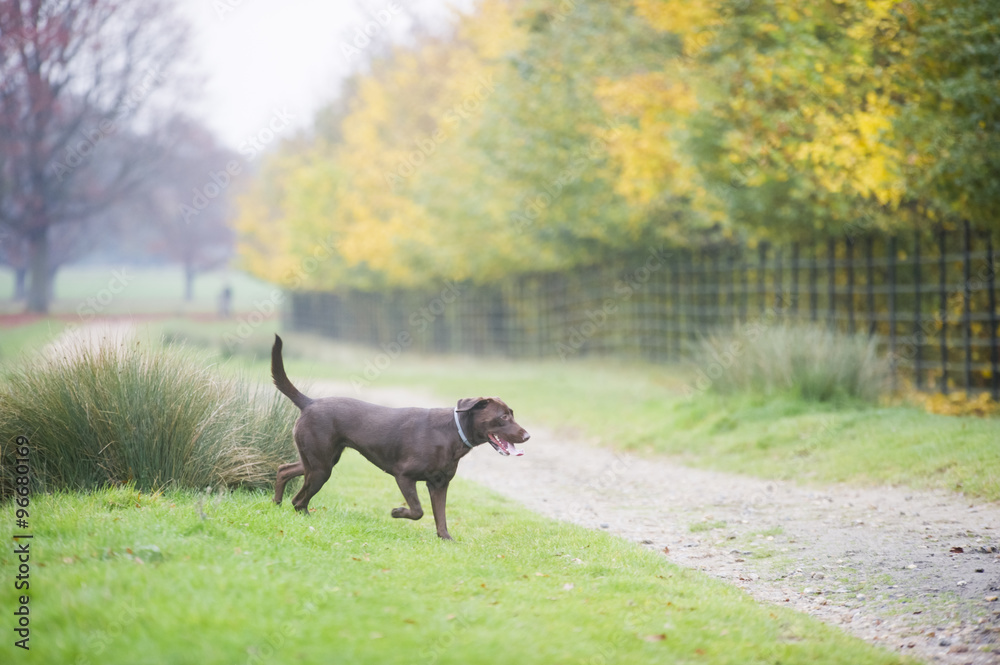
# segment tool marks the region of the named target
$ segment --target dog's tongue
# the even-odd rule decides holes
[[[492,444],[500,455],[507,456],[513,455],[516,456],[520,456],[524,455],[524,451],[520,449],[514,444],[502,439],[498,436],[491,434],[489,438]]]

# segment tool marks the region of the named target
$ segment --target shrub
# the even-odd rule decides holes
[[[720,393],[749,392],[763,394],[790,392],[806,400],[823,402],[839,399],[874,400],[887,388],[889,375],[889,363],[877,353],[877,339],[862,335],[846,335],[818,325],[784,323],[765,327],[738,327],[732,332],[712,334],[702,340],[697,362],[711,389]],[[713,369],[710,374],[704,367]]]
[[[105,342],[99,347],[79,346],[48,357],[38,355],[5,372],[0,383],[0,499],[10,496],[14,481],[13,459],[16,436],[23,435],[30,439],[30,476],[34,490],[85,489],[128,483],[147,491],[173,486],[202,487],[213,485],[260,487],[272,484],[278,463],[295,458],[290,432],[297,412],[293,405],[271,388],[228,379],[210,370],[208,360],[174,349],[148,349],[135,342]]]

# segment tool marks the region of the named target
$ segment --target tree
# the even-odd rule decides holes
[[[998,232],[997,213],[1000,200],[1000,14],[995,0],[949,0],[945,2],[916,2],[904,13],[902,31],[914,36],[910,54],[911,76],[896,82],[905,92],[908,103],[902,106],[898,124],[905,157],[903,164],[911,191],[921,193],[921,199],[936,216],[969,220],[980,229]]]
[[[143,151],[118,153],[114,169],[108,170],[109,160],[94,160],[96,153],[113,149],[114,137],[141,119],[150,125],[152,118],[140,116],[155,91],[164,86],[184,44],[185,28],[171,13],[165,0],[0,0],[0,223],[25,240],[28,248],[28,311],[46,312],[49,304],[50,229],[60,224],[73,224],[100,213],[140,181],[153,156]]]
[[[27,264],[27,244],[22,237],[5,228],[0,227],[0,263],[10,266],[14,271],[15,278],[12,300],[18,301],[25,299]]]
[[[152,175],[137,193],[141,213],[156,229],[158,238],[152,249],[181,264],[184,269],[184,299],[192,301],[194,281],[197,275],[225,264],[232,256],[233,234],[228,225],[231,188],[236,187],[246,165],[230,150],[219,145],[210,131],[187,117],[177,116],[166,126],[162,138],[171,148],[157,163]]]
[[[811,241],[819,234],[912,230],[945,220],[967,219],[982,228],[997,227],[993,217],[1000,197],[1000,21],[995,0],[595,0],[481,0],[472,13],[458,16],[453,34],[419,37],[388,51],[355,77],[346,98],[317,118],[314,128],[320,140],[309,146],[287,144],[266,163],[240,208],[241,253],[247,267],[265,278],[293,273],[317,241],[333,235],[333,257],[309,273],[308,288],[402,288],[451,280],[495,281],[510,275],[596,264],[621,251],[712,242]]]

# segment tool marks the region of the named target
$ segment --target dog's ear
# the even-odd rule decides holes
[[[458,400],[456,410],[460,412],[469,411],[478,408],[482,408],[494,400],[491,398],[478,397],[476,398],[465,398]]]

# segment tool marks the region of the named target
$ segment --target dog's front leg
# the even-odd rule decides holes
[[[398,507],[393,509],[391,513],[392,517],[397,518],[406,518],[414,520],[419,520],[423,515],[423,511],[418,496],[416,488],[416,481],[405,476],[396,476],[397,484],[409,508]]]
[[[448,484],[448,480],[441,483],[433,484],[428,481],[428,489],[431,501],[432,509],[438,536],[443,539],[452,540],[447,528],[445,507],[446,503]]]

